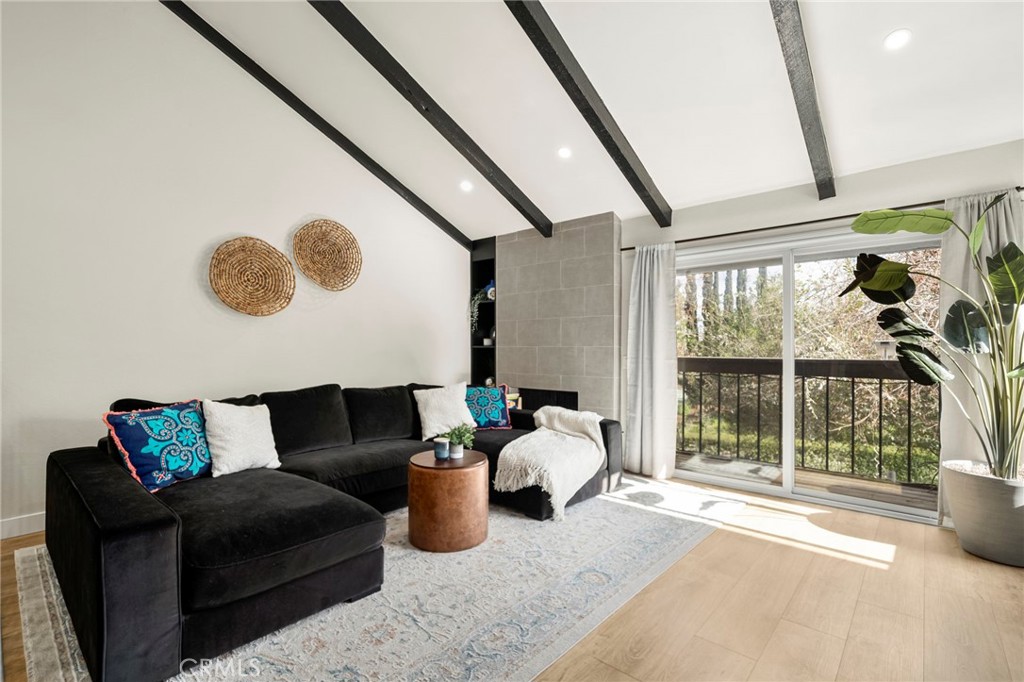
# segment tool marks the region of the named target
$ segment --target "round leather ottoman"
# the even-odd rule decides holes
[[[487,456],[480,452],[466,449],[461,460],[436,460],[432,451],[416,454],[410,460],[408,474],[409,541],[419,549],[436,552],[450,552],[468,549],[480,544],[487,538],[489,490]]]

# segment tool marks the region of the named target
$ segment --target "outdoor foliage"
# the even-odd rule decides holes
[[[938,462],[939,390],[892,380],[883,380],[880,400],[878,380],[829,379],[796,377],[796,466],[874,478],[934,485]],[[779,266],[756,266],[751,268],[680,274],[677,283],[677,349],[679,357],[781,358],[782,316],[782,280]],[[781,463],[781,393],[779,377],[762,376],[760,380],[754,375],[704,374],[680,374],[680,414],[677,450],[775,463]],[[796,357],[812,359],[880,359],[879,343],[888,337],[875,323],[880,305],[862,297],[836,298],[836,294],[849,280],[857,265],[853,258],[797,263],[794,306]],[[938,284],[932,280],[918,281],[914,303],[918,321],[934,326],[939,321]],[[939,272],[939,250],[929,249],[885,255],[909,264],[916,270]],[[826,423],[826,383],[829,397]]]

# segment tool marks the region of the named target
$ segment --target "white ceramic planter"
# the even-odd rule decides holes
[[[965,460],[954,460],[942,463],[942,477],[943,488],[962,548],[966,551],[986,559],[1014,566],[1024,566],[1024,479],[1002,479],[991,476],[968,472],[973,463]]]
[[[464,446],[461,444],[456,444],[452,443],[449,447],[450,459],[463,459]]]

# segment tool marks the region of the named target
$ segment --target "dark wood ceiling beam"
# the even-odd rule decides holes
[[[552,236],[552,222],[435,100],[365,27],[340,0],[309,0],[309,4],[382,76],[463,156],[484,176],[497,191],[545,237]]]
[[[568,95],[592,129],[629,183],[661,227],[671,226],[672,209],[656,186],[653,180],[552,20],[538,0],[505,0],[506,4]]]
[[[794,0],[770,0],[771,7],[790,82],[805,143],[820,200],[836,196],[834,176],[823,126],[798,2]]]
[[[259,82],[365,168],[432,222],[459,244],[468,250],[472,250],[472,241],[452,224],[310,107],[180,0],[160,0],[162,4]]]

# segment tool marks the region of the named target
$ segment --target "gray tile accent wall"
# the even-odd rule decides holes
[[[533,229],[497,237],[496,244],[497,381],[516,387],[578,391],[580,408],[618,419],[620,408],[620,268],[621,224],[612,212],[555,224],[552,238],[544,239]]]

